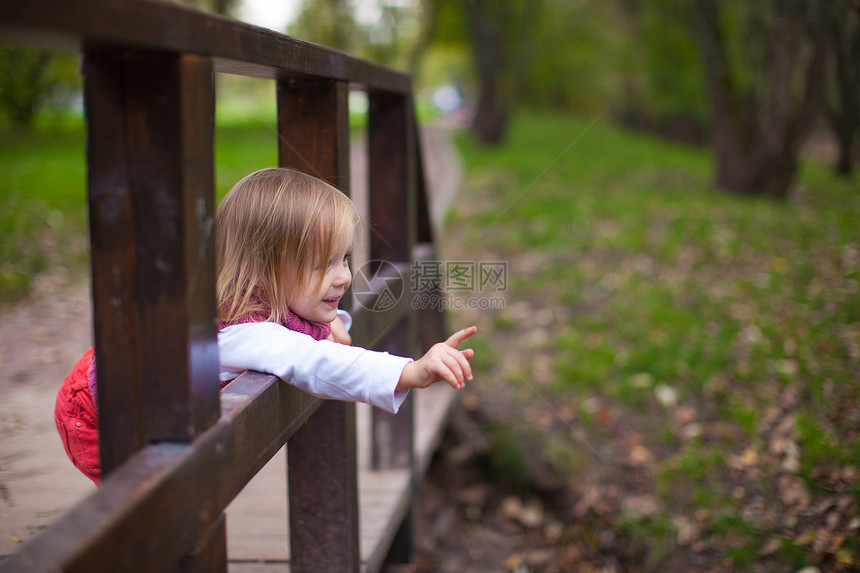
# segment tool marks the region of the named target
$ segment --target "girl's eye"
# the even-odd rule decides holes
[[[350,252],[346,252],[340,262],[343,263],[347,263],[350,261],[352,253]],[[333,267],[337,264],[337,260],[333,258],[329,264],[329,267]]]

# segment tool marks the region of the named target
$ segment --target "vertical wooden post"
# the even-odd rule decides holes
[[[416,232],[415,190],[416,186],[415,142],[411,117],[410,99],[404,95],[373,91],[369,93],[368,141],[369,161],[369,205],[372,228],[370,239],[370,260],[410,263]],[[373,412],[373,439],[372,464],[378,469],[410,467],[413,429],[412,407],[406,405],[396,417],[377,410]],[[412,342],[412,328],[407,317],[380,343],[380,349],[407,356],[414,350]],[[411,282],[405,277],[404,291]]]
[[[219,417],[217,348],[214,289],[214,105],[211,60],[197,55],[116,51],[87,53],[84,68],[88,137],[89,197],[102,471],[108,473],[146,443],[163,440],[189,441]]]
[[[189,441],[216,421],[220,413],[214,282],[214,100],[211,59],[197,55],[113,50],[85,54],[84,69],[88,140],[89,202],[101,459],[102,475],[106,475],[146,444],[158,441]],[[214,562],[226,567],[226,548],[223,525],[200,543],[210,571]]]
[[[288,459],[291,566],[293,573],[324,571],[358,572],[360,565],[358,529],[359,525],[358,513],[355,416],[355,403],[326,401],[288,444]],[[349,156],[348,83],[339,81],[319,80],[289,80],[278,83],[279,160],[281,166],[294,168],[326,180],[349,195]]]
[[[373,227],[370,239],[370,259],[392,262],[406,262],[411,264],[416,236],[416,197],[417,175],[415,127],[412,116],[412,99],[406,95],[375,91],[370,91],[369,96],[368,136],[369,164],[369,199],[370,217]],[[414,396],[410,395],[396,417],[374,408],[372,416],[372,441],[371,462],[374,469],[412,468],[414,437]],[[414,321],[410,312],[380,344],[379,348],[399,355],[411,355],[415,348]],[[411,555],[412,517],[411,509],[403,523],[391,551],[390,558],[400,562],[408,561]],[[411,282],[408,277],[404,277],[404,296]]]

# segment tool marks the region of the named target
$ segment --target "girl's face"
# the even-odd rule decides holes
[[[349,267],[349,259],[350,253],[348,244],[335,252],[336,256],[331,260],[317,266],[312,273],[309,280],[297,285],[294,290],[294,295],[289,305],[290,310],[307,321],[315,322],[330,323],[336,318],[339,301],[345,293],[351,282],[351,273]],[[317,289],[321,276],[323,282]]]

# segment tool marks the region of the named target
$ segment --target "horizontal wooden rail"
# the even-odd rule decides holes
[[[1,572],[68,572],[120,571],[147,573],[167,570],[185,554],[191,551],[196,541],[251,478],[306,421],[323,402],[269,375],[246,372],[221,392],[223,412],[219,421],[190,443],[162,443],[145,447],[114,471],[94,494],[71,510],[47,534],[36,538],[0,564]],[[217,479],[201,478],[217,473]],[[188,506],[200,508],[196,511],[187,511]],[[245,444],[256,444],[257,448],[247,448]]]
[[[86,2],[72,2],[60,0],[45,0],[38,2],[0,2],[0,40],[31,44],[38,43],[41,47],[73,51],[120,47],[206,55],[213,58],[216,71],[270,79],[285,79],[293,75],[343,80],[360,84],[368,89],[377,89],[405,94],[411,92],[410,76],[341,52],[218,15],[152,0],[121,1],[113,0],[90,0]]]

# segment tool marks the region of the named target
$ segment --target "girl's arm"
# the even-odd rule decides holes
[[[218,337],[219,360],[222,381],[232,379],[245,370],[252,370],[272,374],[309,393],[320,397],[369,403],[395,414],[406,397],[408,388],[397,389],[404,368],[412,359],[322,340],[317,342],[309,336],[295,332],[275,323],[261,322],[232,325],[220,330]]]

